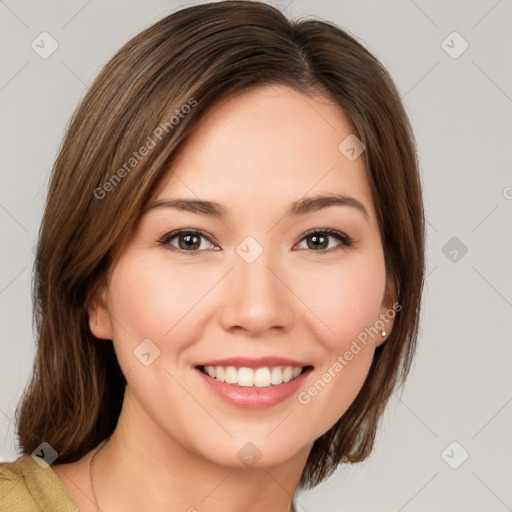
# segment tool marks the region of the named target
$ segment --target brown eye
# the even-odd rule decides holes
[[[314,235],[310,235],[305,239],[308,240],[308,248],[313,249],[327,249],[329,244],[329,236],[327,236],[323,234],[312,234]]]
[[[315,252],[330,252],[345,247],[350,247],[352,244],[352,240],[344,233],[334,230],[316,230],[311,232],[306,233],[301,240],[301,242],[306,241],[307,249],[313,250]],[[330,241],[329,239],[336,239],[339,243],[333,247],[329,247]]]
[[[200,237],[194,234],[185,234],[187,235],[182,234],[177,236],[178,244],[180,249],[185,250],[191,249],[192,250],[196,250],[200,247],[201,243]]]
[[[173,250],[191,253],[195,253],[205,249],[212,248],[212,244],[209,237],[203,232],[195,230],[178,230],[164,236],[159,242]],[[175,239],[177,243],[172,243]],[[207,243],[203,243],[204,239]]]

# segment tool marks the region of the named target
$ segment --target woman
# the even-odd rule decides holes
[[[193,6],[169,15],[128,42],[102,70],[75,113],[54,166],[37,249],[34,298],[38,345],[33,377],[17,409],[20,458],[0,465],[1,509],[94,510],[295,511],[294,493],[321,483],[342,463],[360,462],[370,455],[380,418],[395,387],[404,384],[415,349],[424,272],[424,218],[414,138],[399,96],[387,71],[365,48],[336,26],[322,21],[289,21],[275,8],[259,3],[233,1]]]

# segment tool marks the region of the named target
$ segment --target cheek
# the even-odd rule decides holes
[[[331,265],[317,265],[313,275],[310,268],[302,273],[310,278],[298,280],[299,285],[297,295],[304,298],[310,312],[311,326],[316,325],[317,339],[329,353],[345,351],[349,347],[352,340],[356,338],[379,319],[379,314],[385,287],[385,268],[384,261],[379,252],[376,251],[363,258],[358,255],[348,258],[335,267]]]
[[[133,261],[119,262],[111,278],[111,287],[113,299],[110,305],[110,311],[120,319],[127,323],[126,330],[135,337],[149,337],[156,334],[156,326],[163,330],[167,320],[169,324],[168,329],[172,326],[172,313],[174,309],[174,304],[178,299],[180,291],[178,286],[166,286],[165,279],[165,273],[161,273],[159,268],[155,268],[155,265],[149,265],[142,259]]]
[[[335,271],[329,266],[316,269],[314,278],[301,284],[301,293],[308,298],[307,305],[315,313],[310,315],[310,330],[315,330],[317,346],[322,356],[314,374],[297,398],[305,413],[315,418],[316,435],[320,435],[326,431],[344,414],[359,392],[365,381],[373,359],[375,341],[381,332],[373,326],[378,319],[385,286],[385,269],[384,262],[377,253],[367,258],[348,260]]]
[[[193,324],[194,308],[212,285],[208,279],[191,279],[191,268],[174,268],[169,273],[169,264],[165,258],[152,258],[141,256],[136,257],[132,255],[129,259],[120,260],[112,272],[110,281],[111,297],[109,308],[113,318],[114,332],[122,342],[117,344],[120,351],[119,358],[123,358],[123,353],[131,352],[145,339],[151,339],[161,351],[180,348],[176,344],[176,339],[187,339],[187,334],[192,335],[191,331]],[[173,340],[171,348],[169,340]]]
[[[132,254],[119,260],[110,277],[111,300],[108,305],[113,319],[116,356],[129,385],[139,404],[146,412],[142,421],[156,422],[164,430],[171,428],[175,432],[188,432],[190,439],[199,438],[203,435],[201,429],[195,431],[190,424],[190,419],[200,416],[202,411],[183,386],[177,383],[184,378],[176,369],[176,359],[185,346],[192,343],[200,333],[200,327],[194,319],[194,307],[214,284],[214,277],[201,279],[188,268],[179,269],[176,265],[170,273],[170,265],[164,255],[160,258]],[[144,352],[150,352],[150,359],[157,353],[157,357],[147,366],[135,356],[143,352],[138,348],[145,339],[150,339],[160,352],[155,351],[152,345],[144,345]],[[172,404],[180,404],[180,415],[173,411]],[[161,406],[168,403],[168,407]]]
[[[349,344],[327,360],[326,364],[316,370],[314,378],[310,379],[303,389],[298,393],[297,398],[301,412],[306,422],[312,422],[307,418],[314,419],[312,425],[315,438],[319,437],[332,427],[348,409],[355,399],[365,382],[372,360],[374,351],[372,347],[361,344]]]

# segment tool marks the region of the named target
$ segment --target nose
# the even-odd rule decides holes
[[[223,283],[222,302],[220,314],[220,321],[224,329],[229,331],[240,330],[251,336],[260,335],[269,330],[285,331],[290,329],[295,319],[297,298],[293,294],[293,285],[289,283],[283,266],[270,257],[270,251],[264,251],[252,264],[245,261],[235,253],[233,259],[233,268],[227,275]]]

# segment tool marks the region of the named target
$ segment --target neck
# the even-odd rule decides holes
[[[222,466],[193,451],[193,447],[184,447],[160,428],[144,413],[131,389],[127,386],[121,414],[114,432],[94,460],[94,483],[99,509],[110,512],[144,510],[179,510],[190,512],[211,512],[220,510],[224,512],[247,511],[290,512],[293,495],[297,487],[311,447],[304,448],[288,460],[275,466],[258,468]]]

